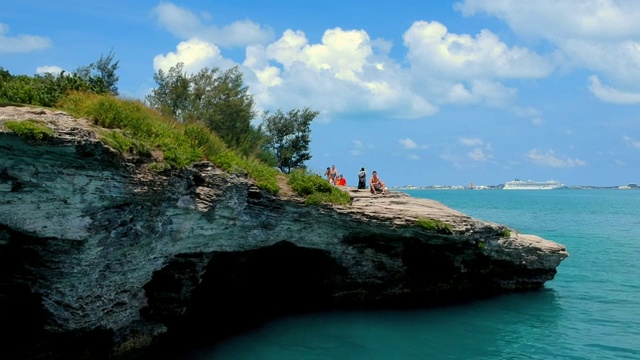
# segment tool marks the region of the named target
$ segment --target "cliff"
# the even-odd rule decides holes
[[[96,128],[88,121],[50,110],[0,106],[0,302],[2,339],[9,340],[3,350],[9,355],[60,354],[61,358],[93,358],[133,354],[172,334],[215,338],[272,317],[297,311],[349,307],[425,306],[481,297],[508,291],[537,289],[553,278],[561,261],[568,256],[563,245],[470,217],[434,201],[414,198],[399,192],[380,197],[348,188],[353,198],[351,205],[307,206],[282,183],[281,195],[274,196],[262,191],[244,176],[225,173],[209,162],[199,162],[183,170],[152,172],[142,159],[124,158],[98,140]],[[4,126],[5,121],[41,120],[54,134],[37,140],[18,136]]]

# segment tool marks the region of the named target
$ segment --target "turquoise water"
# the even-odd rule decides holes
[[[225,342],[196,356],[196,360],[227,359],[286,360],[295,359],[640,359],[640,191],[633,190],[471,191],[406,190],[412,196],[434,199],[474,217],[507,225],[522,232],[535,234],[566,245],[571,256],[558,267],[558,274],[542,291],[504,296],[460,305],[423,310],[372,312],[337,312],[285,318]]]

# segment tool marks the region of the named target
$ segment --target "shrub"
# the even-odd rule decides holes
[[[30,119],[22,121],[7,121],[3,125],[21,137],[34,140],[41,140],[53,136],[54,133],[52,129],[48,127],[45,123],[34,119]]]
[[[424,218],[420,218],[416,219],[415,224],[425,229],[439,233],[444,234],[453,234],[453,228],[451,224],[445,223],[441,221],[436,219]]]
[[[351,201],[351,196],[346,192],[331,185],[323,178],[316,174],[303,169],[294,169],[289,175],[289,183],[293,190],[298,194],[306,197],[306,204],[313,205],[324,203],[343,204],[349,204]]]

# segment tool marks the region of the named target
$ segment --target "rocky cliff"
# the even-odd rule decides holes
[[[486,296],[506,291],[537,289],[553,278],[567,252],[562,245],[495,224],[475,219],[430,200],[412,198],[401,192],[375,196],[351,188],[352,204],[308,206],[284,187],[280,196],[273,196],[258,189],[248,178],[223,172],[206,161],[179,171],[151,172],[142,160],[124,158],[98,140],[97,131],[88,121],[50,110],[28,108],[0,107],[0,309],[2,338],[7,341],[1,352],[18,357],[36,354],[61,354],[60,358],[94,358],[134,354],[172,335],[194,338],[198,333],[212,339],[272,317],[296,311],[352,307],[424,306]],[[19,137],[2,124],[9,120],[21,121],[36,118],[53,130],[53,135],[39,140]]]

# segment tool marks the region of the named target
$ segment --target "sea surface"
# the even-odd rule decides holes
[[[556,278],[540,291],[507,295],[463,304],[422,310],[388,311],[334,312],[284,318],[199,352],[192,358],[198,360],[227,359],[231,360],[348,359],[581,359],[640,359],[640,190],[558,190],[545,191],[461,190],[406,190],[411,196],[437,200],[452,208],[481,219],[503,224],[524,233],[534,234],[565,245],[571,255],[560,264]]]

